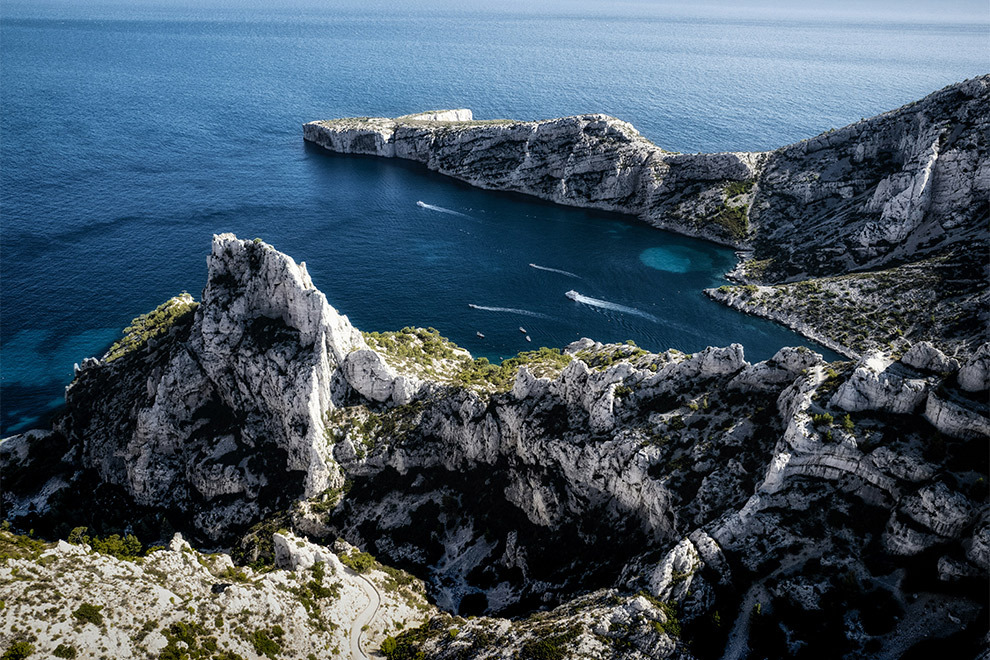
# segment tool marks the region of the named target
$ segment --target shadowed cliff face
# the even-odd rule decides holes
[[[303,125],[303,138],[331,151],[410,159],[481,188],[519,192],[567,205],[610,210],[634,215],[654,226],[742,248],[743,260],[729,276],[743,283],[777,285],[772,300],[740,288],[710,296],[747,312],[781,322],[830,348],[854,357],[878,348],[898,355],[920,341],[930,341],[951,354],[970,355],[984,341],[988,299],[987,226],[990,221],[990,76],[982,76],[946,88],[901,108],[767,153],[670,154],[644,138],[628,123],[603,115],[585,115],[537,122],[473,121],[467,109],[423,117],[324,120]],[[828,298],[809,302],[810,294],[825,288]],[[860,317],[870,318],[868,331],[856,327]]]
[[[949,87],[901,108],[772,152],[758,180],[759,189],[750,216],[755,228],[755,260],[772,259],[763,272],[765,281],[795,279],[802,275],[821,276],[857,270],[869,270],[962,248],[964,252],[987,244],[990,190],[990,76],[983,76]]]
[[[442,608],[467,614],[521,614],[556,605],[532,635],[570,631],[557,641],[597,649],[592,657],[717,657],[726,648],[752,648],[774,656],[836,640],[857,656],[893,657],[920,641],[919,629],[973,638],[987,594],[965,585],[985,584],[990,563],[990,508],[986,486],[990,345],[963,362],[946,356],[929,344],[917,344],[897,362],[878,354],[831,366],[806,348],[783,348],[770,360],[750,365],[739,344],[688,355],[675,350],[653,354],[628,344],[603,345],[584,338],[561,351],[535,350],[496,368],[426,330],[360,335],[312,286],[303,266],[265,244],[215,236],[203,303],[190,307],[150,339],[137,338],[121,356],[85,364],[67,393],[67,411],[54,432],[16,436],[0,443],[6,515],[20,525],[78,525],[70,516],[90,502],[87,522],[119,521],[130,513],[167,515],[200,538],[232,543],[251,524],[287,526],[315,538],[343,537],[424,578],[430,597]],[[480,656],[495,634],[510,656],[534,639],[499,618],[464,621],[452,637],[444,626],[430,628],[411,641],[429,657]],[[898,621],[880,616],[887,602],[904,611]]]
[[[671,154],[644,139],[630,124],[604,115],[586,115],[536,122],[472,121],[466,109],[428,119],[411,116],[395,119],[347,119],[306,123],[303,137],[332,151],[404,158],[424,163],[428,168],[484,188],[522,192],[563,204],[612,210],[636,215],[653,225],[742,247],[751,245],[762,264],[759,277],[768,282],[875,268],[946,251],[977,239],[984,243],[990,185],[987,135],[990,127],[990,75],[951,86],[903,108],[767,153]]]
[[[166,508],[192,517],[197,531],[215,540],[249,524],[274,507],[285,506],[295,498],[320,492],[340,478],[323,441],[323,414],[346,385],[338,368],[349,350],[364,346],[360,333],[326,303],[325,297],[313,287],[304,266],[262,243],[242,242],[229,235],[216,236],[209,260],[209,278],[201,305],[162,335],[112,361],[86,363],[66,392],[67,414],[58,422],[58,432],[74,441],[81,466],[96,470],[103,481],[123,488],[139,506]]]

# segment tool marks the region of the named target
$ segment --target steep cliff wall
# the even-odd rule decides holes
[[[603,115],[587,115],[535,122],[469,121],[469,111],[460,111],[461,121],[433,121],[412,116],[396,119],[347,119],[311,122],[303,126],[303,138],[329,150],[409,159],[482,188],[520,192],[568,205],[605,209],[636,215],[653,225],[738,246],[753,245],[760,268],[753,276],[774,282],[806,275],[820,276],[876,267],[941,252],[977,240],[985,243],[990,177],[987,136],[990,129],[990,76],[982,76],[947,88],[897,110],[767,153],[672,154],[646,140],[628,123]]]
[[[627,123],[604,115],[585,115],[537,122],[473,121],[468,110],[447,112],[440,121],[422,114],[395,119],[370,118],[310,122],[303,127],[304,138],[331,151],[410,159],[481,188],[519,192],[568,205],[633,214],[654,226],[746,249],[746,258],[730,276],[747,283],[776,285],[809,280],[815,289],[842,290],[854,304],[830,310],[808,305],[802,290],[779,286],[774,303],[752,299],[744,289],[712,294],[715,299],[786,324],[850,356],[891,345],[892,354],[905,350],[915,341],[932,341],[948,352],[968,355],[985,340],[988,305],[987,226],[990,216],[990,75],[947,87],[907,106],[768,153],[673,154],[655,146]],[[857,319],[889,313],[886,302],[892,297],[896,303],[896,323],[878,322],[861,337]],[[814,279],[856,273],[858,279],[837,283]],[[938,291],[938,306],[930,307],[932,290]]]
[[[856,363],[827,364],[810,350],[784,348],[770,360],[750,365],[738,345],[688,355],[580,340],[564,349],[528,352],[500,367],[476,360],[432,331],[360,334],[312,287],[304,267],[265,244],[215,236],[203,302],[155,338],[86,363],[67,393],[67,411],[53,432],[19,435],[0,442],[4,512],[15,524],[55,533],[86,508],[93,523],[138,527],[138,518],[118,515],[129,504],[170,519],[200,538],[233,542],[253,522],[258,539],[283,526],[329,541],[340,535],[421,576],[437,605],[464,614],[525,614],[539,608],[558,607],[528,620],[437,618],[399,639],[430,657],[510,657],[548,639],[558,648],[598,658],[716,657],[746,649],[774,657],[835,643],[856,657],[895,658],[930,635],[979,643],[983,615],[990,558],[990,501],[986,487],[990,345],[962,363],[920,343],[899,362],[871,353]],[[237,553],[248,560],[285,553],[269,541],[267,550],[247,542]]]
[[[684,155],[664,151],[639,134],[630,124],[605,115],[583,115],[539,122],[483,121],[436,121],[405,117],[396,119],[370,118],[314,122],[304,125],[304,138],[333,152],[404,158],[425,164],[428,168],[486,189],[520,192],[566,205],[608,210],[639,216],[658,227],[665,227],[731,245],[746,244],[744,195],[726,194],[727,184],[753,181],[766,155],[739,153]],[[742,211],[725,212],[727,198]]]

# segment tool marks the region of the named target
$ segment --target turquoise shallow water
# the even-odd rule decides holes
[[[615,8],[571,2],[565,10],[540,2],[495,7],[381,3],[294,5],[282,9],[182,8],[152,3],[87,6],[6,2],[0,9],[0,270],[0,431],[29,428],[58,402],[76,361],[103,351],[130,319],[183,290],[200,293],[211,233],[225,231],[262,238],[307,264],[318,287],[363,330],[384,330],[410,325],[432,326],[477,354],[497,358],[542,345],[559,346],[581,336],[689,351],[740,340],[751,359],[767,358],[782,345],[804,342],[791,332],[718,306],[701,296],[735,263],[731,250],[657,231],[627,219],[471,189],[407,163],[328,155],[301,142],[301,123],[314,119],[354,115],[394,115],[434,108],[471,106],[478,117],[540,118],[595,111],[626,118],[664,148],[685,152],[776,147],[902,104],[985,68],[986,23],[848,17],[831,18],[632,4]],[[570,289],[593,303],[565,298]]]

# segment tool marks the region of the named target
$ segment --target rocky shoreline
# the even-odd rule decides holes
[[[137,319],[107,354],[79,365],[52,430],[23,433],[0,441],[4,527],[0,531],[0,648],[9,656],[207,658],[214,660],[385,656],[388,660],[693,659],[821,656],[823,648],[842,658],[977,657],[990,645],[988,586],[990,575],[990,342],[986,342],[987,296],[988,87],[987,76],[947,88],[906,107],[768,154],[677,155],[662,151],[621,121],[595,114],[541,122],[474,121],[468,110],[306,124],[305,137],[335,151],[407,158],[482,187],[523,192],[562,203],[634,213],[655,224],[749,249],[735,276],[743,283],[705,292],[743,311],[783,321],[854,359],[829,363],[808,348],[783,348],[770,359],[751,364],[739,343],[690,354],[584,340],[523,353],[498,365],[474,357],[429,328],[362,333],[313,284],[305,266],[261,240],[214,235],[201,301],[183,293]]]
[[[310,122],[303,126],[303,138],[332,152],[400,158],[420,162],[429,169],[485,189],[519,192],[561,204],[626,213],[657,227],[735,247],[746,256],[730,276],[746,285],[777,285],[807,282],[820,286],[822,278],[897,270],[906,299],[916,299],[915,312],[925,310],[931,270],[923,265],[936,260],[960,275],[948,277],[958,309],[936,309],[934,322],[900,328],[909,342],[932,341],[943,350],[966,357],[985,340],[990,279],[984,256],[990,248],[986,228],[990,215],[990,153],[990,76],[982,76],[946,88],[896,110],[766,153],[674,154],[654,145],[626,122],[604,115],[587,115],[535,122],[500,120],[475,121],[469,109],[441,111],[397,118],[357,118]],[[791,327],[847,356],[869,349],[887,350],[886,342],[870,345],[854,338],[846,327],[834,332],[809,314],[800,297],[778,289],[791,298],[786,314],[745,304],[738,309],[776,320],[787,318]],[[863,316],[883,310],[883,304],[862,296]],[[718,301],[734,300],[736,296],[712,295]]]
[[[934,640],[962,655],[986,643],[986,587],[990,561],[990,495],[986,484],[990,343],[962,361],[919,341],[895,361],[871,351],[855,362],[828,363],[806,348],[784,348],[770,360],[749,364],[739,344],[688,355],[580,340],[561,350],[540,349],[492,366],[426,329],[361,334],[314,288],[302,265],[264,243],[214,236],[203,301],[171,300],[118,349],[81,367],[67,395],[67,410],[51,432],[32,432],[0,442],[4,512],[16,528],[65,539],[85,524],[101,535],[135,531],[151,542],[177,530],[202,545],[227,547],[240,568],[187,550],[181,543],[121,569],[102,554],[67,544],[30,550],[34,541],[5,533],[0,582],[11,597],[0,633],[0,645],[26,643],[47,651],[69,643],[84,657],[100,657],[99,644],[131,654],[154,653],[185,633],[241,658],[266,656],[252,641],[277,643],[289,655],[354,644],[356,607],[342,602],[348,583],[337,564],[378,566],[383,602],[413,608],[372,621],[373,640],[388,658],[583,657],[645,659],[799,655],[827,644],[851,657],[895,658]],[[104,573],[118,596],[105,604],[68,585],[57,604],[30,595],[53,584],[52,568],[73,555],[71,576]],[[229,628],[211,614],[231,610],[210,585],[239,570],[264,598]],[[133,611],[166,559],[180,588],[147,633]],[[101,633],[69,618],[82,604],[106,608],[108,625]],[[310,581],[311,564],[321,560],[342,585]],[[384,565],[359,557],[337,537],[374,553]],[[56,640],[42,632],[66,618]],[[409,605],[424,591],[433,605]],[[117,547],[95,539],[94,548]]]

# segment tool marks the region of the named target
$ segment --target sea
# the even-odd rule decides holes
[[[703,297],[702,288],[722,285],[737,256],[727,248],[650,228],[632,217],[561,207],[524,197],[477,190],[407,162],[329,154],[302,142],[302,123],[348,116],[392,116],[439,108],[472,108],[476,118],[538,119],[599,111],[623,118],[668,151],[770,150],[902,105],[952,83],[987,72],[988,18],[985,3],[839,3],[830,8],[795,9],[795,4],[622,2],[300,2],[290,3],[48,2],[0,2],[0,434],[44,426],[62,403],[75,363],[103,353],[133,318],[181,292],[201,293],[213,233],[259,237],[306,264],[317,286],[359,329],[381,331],[411,326],[432,327],[477,355],[496,360],[541,346],[560,347],[583,336],[606,342],[631,340],[650,351],[675,348],[688,352],[740,342],[751,361],[768,358],[784,345],[809,345],[832,359],[838,357],[780,326],[727,309]]]

